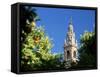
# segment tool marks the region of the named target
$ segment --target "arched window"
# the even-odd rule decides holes
[[[74,51],[74,52],[73,55],[74,53],[74,58],[76,58],[76,51]]]
[[[67,51],[67,59],[70,59],[70,53],[71,52]]]

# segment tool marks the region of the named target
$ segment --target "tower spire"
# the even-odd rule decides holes
[[[68,32],[73,32],[73,28],[72,19],[72,15],[70,18],[68,30],[70,31]]]
[[[69,24],[72,24],[72,17],[71,15]]]

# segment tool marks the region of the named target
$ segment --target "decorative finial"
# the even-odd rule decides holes
[[[64,47],[68,46],[67,45],[67,42],[65,38],[64,43]]]
[[[66,43],[66,38],[64,41],[65,45]]]

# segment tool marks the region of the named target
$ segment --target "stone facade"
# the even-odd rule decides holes
[[[77,40],[75,38],[75,34],[73,29],[72,18],[71,18],[69,23],[68,30],[66,38],[64,42],[64,61],[68,61],[75,62],[77,61]]]

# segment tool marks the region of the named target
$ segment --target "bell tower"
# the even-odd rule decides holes
[[[75,34],[73,29],[72,16],[70,19],[69,25],[68,23],[69,27],[68,25],[68,30],[64,43],[64,61],[76,62],[77,60],[77,40],[75,38]]]

